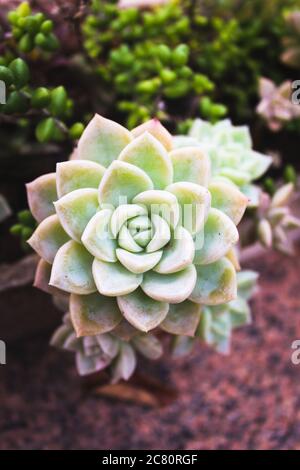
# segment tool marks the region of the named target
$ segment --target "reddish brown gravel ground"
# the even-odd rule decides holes
[[[299,395],[300,367],[291,363],[291,342],[300,337],[300,256],[288,259],[275,253],[250,262],[248,266],[261,271],[260,291],[253,303],[254,324],[235,333],[230,357],[223,357],[204,347],[200,347],[187,359],[174,361],[169,357],[151,367],[159,379],[177,390],[179,394],[177,399],[163,408],[153,408],[83,393],[71,357],[47,346],[48,331],[7,343],[7,366],[0,366],[0,449],[300,449],[300,399]],[[19,308],[12,295],[10,301],[13,309]],[[30,315],[30,299],[27,299],[26,315]],[[1,308],[1,315],[13,315]],[[41,305],[46,304],[46,298],[42,297]],[[42,308],[39,315],[44,315],[46,311]],[[27,323],[23,318],[18,321]]]

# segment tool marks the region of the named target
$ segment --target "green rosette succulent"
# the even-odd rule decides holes
[[[173,149],[173,138],[158,120],[152,120],[136,128],[131,132],[114,122],[96,115],[85,129],[70,160],[57,164],[56,172],[39,177],[27,186],[29,206],[39,225],[28,242],[41,257],[36,276],[35,285],[54,294],[65,292],[69,297],[70,318],[77,337],[91,336],[112,333],[121,325],[129,325],[139,332],[147,332],[159,326],[168,333],[193,335],[198,325],[201,311],[205,305],[217,305],[229,302],[236,297],[237,289],[236,270],[230,254],[239,237],[237,227],[249,201],[237,187],[225,181],[215,181],[211,176],[210,159],[198,146]]]
[[[248,126],[233,126],[229,119],[222,120],[215,124],[197,118],[193,123],[187,136],[175,136],[174,143],[176,147],[183,147],[192,145],[201,147],[204,151],[208,153],[211,163],[212,176],[216,179],[232,183],[239,187],[242,192],[248,197],[252,206],[257,206],[259,202],[260,189],[251,183],[260,177],[267,171],[273,159],[252,149],[252,140]]]

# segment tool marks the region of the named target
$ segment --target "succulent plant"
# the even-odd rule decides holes
[[[278,87],[270,80],[266,78],[261,78],[259,84],[259,92],[261,100],[256,109],[258,114],[260,114],[272,131],[279,131],[287,122],[300,117],[300,106],[293,103],[291,99],[292,91],[292,81],[285,81]]]
[[[209,155],[212,168],[212,174],[217,182],[226,181],[238,187],[249,199],[247,214],[240,230],[240,242],[243,247],[258,240],[266,247],[272,247],[287,254],[291,254],[293,250],[292,244],[286,233],[299,226],[299,221],[293,214],[287,203],[293,194],[294,184],[290,183],[279,188],[272,198],[262,190],[261,186],[252,183],[264,174],[272,162],[272,157],[260,153],[253,150],[251,137],[248,126],[233,126],[228,118],[214,125],[208,122],[196,119],[192,124],[188,135],[179,135],[174,138],[174,145],[180,149],[190,145],[197,145]],[[295,178],[295,173],[291,166],[287,175],[290,178]],[[274,180],[266,179],[270,182]]]
[[[294,190],[294,186],[291,182],[278,188],[271,198],[267,193],[262,193],[261,203],[256,215],[255,221],[257,229],[258,238],[262,245],[268,248],[273,248],[290,255],[294,253],[294,249],[292,241],[288,234],[292,230],[300,227],[300,219],[294,216],[289,205],[289,203],[293,195]]]
[[[237,298],[226,304],[215,306],[205,306],[202,311],[196,332],[195,337],[179,336],[174,339],[173,346],[173,356],[180,357],[190,352],[194,346],[199,340],[216,349],[219,353],[226,354],[230,353],[230,347],[232,331],[237,328],[251,323],[251,310],[248,302],[256,290],[256,286],[258,274],[253,271],[245,270],[237,273]]]
[[[75,353],[78,373],[82,376],[101,371],[105,369],[109,374],[113,383],[115,383],[121,379],[128,380],[134,372],[137,363],[136,356],[136,352],[139,352],[147,358],[152,360],[157,359],[162,355],[162,346],[159,340],[152,334],[141,334],[133,329],[125,332],[120,329],[115,329],[113,333],[107,333],[91,336],[77,337],[71,321],[70,314],[65,314],[63,318],[63,323],[54,333],[50,341],[50,345]]]
[[[221,180],[236,185],[249,199],[249,206],[257,206],[259,202],[260,188],[251,183],[260,177],[266,172],[272,161],[271,157],[260,153],[252,149],[252,140],[248,126],[233,126],[229,119],[220,121],[214,125],[206,121],[199,119],[194,120],[187,136],[181,135],[175,137],[174,141],[174,145],[179,148],[191,145],[198,146],[208,153],[211,162],[212,174],[215,179]]]
[[[211,179],[209,159],[199,147],[173,149],[173,138],[157,120],[152,120],[136,128],[131,132],[114,122],[96,115],[85,129],[70,160],[57,164],[56,172],[39,177],[27,186],[29,206],[39,225],[28,242],[41,257],[36,276],[35,285],[52,293],[63,292],[70,294],[69,308],[72,324],[78,337],[112,333],[122,324],[129,325],[137,331],[146,333],[158,326],[169,333],[194,334],[202,306],[224,304],[236,298],[236,268],[230,259],[232,248],[238,241],[237,225],[243,216],[248,200],[235,186],[227,182]]]

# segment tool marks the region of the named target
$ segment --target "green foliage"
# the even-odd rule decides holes
[[[40,12],[32,13],[31,8],[28,2],[22,2],[16,10],[11,10],[8,14],[8,20],[11,30],[3,44],[3,51],[0,57],[0,79],[6,83],[6,103],[0,106],[0,113],[9,116],[9,122],[14,122],[21,130],[27,128],[27,135],[35,134],[36,139],[41,143],[53,141],[60,142],[66,139],[78,138],[80,134],[78,124],[74,129],[72,123],[68,129],[68,122],[72,119],[73,111],[73,102],[70,98],[64,86],[54,86],[36,83],[39,76],[36,72],[37,68],[43,69],[45,61],[49,60],[52,52],[56,51],[59,46],[59,42],[53,31],[53,22]],[[33,127],[32,132],[28,132],[28,127]]]
[[[44,87],[39,87],[35,88],[30,82],[30,70],[26,61],[19,57],[11,61],[7,61],[5,65],[0,66],[0,78],[5,81],[7,88],[7,96],[6,103],[0,106],[0,111],[5,114],[17,116],[30,114],[37,117],[38,122],[35,131],[36,137],[39,142],[60,141],[69,135],[68,130],[64,123],[64,121],[72,117],[73,102],[68,96],[64,87],[60,86],[53,89]]]
[[[24,251],[28,251],[29,247],[27,241],[31,236],[37,226],[36,222],[31,213],[28,209],[17,212],[17,223],[10,227],[10,233],[20,239],[21,246]]]
[[[59,42],[55,34],[52,32],[53,28],[53,24],[52,20],[47,19],[44,14],[40,12],[35,14],[32,13],[31,8],[28,2],[22,2],[16,10],[11,10],[8,14],[8,20],[11,26],[12,36],[16,42],[17,50],[21,53],[29,53],[36,49],[47,53],[51,53],[57,50],[59,46]]]
[[[259,77],[266,75],[276,82],[284,79],[284,69],[280,61],[282,37],[288,28],[285,19],[286,10],[296,5],[296,0],[278,0],[263,3],[259,0],[241,2],[237,0],[198,1],[193,0],[171,1],[166,5],[151,9],[130,8],[118,10],[117,2],[94,0],[82,28],[84,39],[84,45],[93,67],[98,72],[104,84],[114,84],[115,99],[118,103],[118,109],[125,113],[129,128],[153,116],[176,123],[200,114],[203,118],[215,122],[226,114],[229,107],[233,118],[239,122],[252,119],[255,111]]]
[[[189,114],[194,115],[200,112],[206,117],[214,121],[226,113],[225,107],[213,101],[211,95],[215,87],[204,71],[196,71],[192,51],[193,45],[188,43],[192,33],[192,23],[179,1],[173,1],[165,6],[151,10],[140,10],[133,8],[118,10],[116,3],[93,1],[91,14],[87,16],[82,28],[85,39],[84,45],[94,67],[104,84],[110,88],[113,82],[118,110],[125,114],[127,125],[131,128],[154,116],[162,120],[177,120],[177,114]]]

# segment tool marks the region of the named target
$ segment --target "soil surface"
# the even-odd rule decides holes
[[[300,248],[297,256],[289,259],[275,253],[250,262],[247,266],[260,271],[260,291],[252,303],[253,313],[253,325],[235,332],[232,344],[232,354],[228,357],[222,357],[208,348],[200,345],[191,357],[175,361],[169,357],[146,368],[162,382],[178,391],[178,398],[161,409],[97,396],[84,392],[75,370],[72,355],[54,350],[46,344],[51,330],[35,333],[7,344],[7,366],[0,366],[0,449],[9,449],[300,449],[300,365],[293,365],[291,361],[291,344],[296,339],[300,339],[300,289],[299,284],[300,262]],[[1,315],[10,315],[10,311],[1,311]],[[40,315],[49,314],[41,308]],[[17,308],[16,301],[12,307]]]

